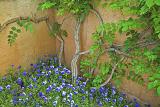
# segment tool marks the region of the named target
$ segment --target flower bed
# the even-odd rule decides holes
[[[76,84],[72,84],[71,73],[71,71],[64,66],[59,66],[57,62],[57,58],[55,57],[50,57],[45,60],[40,60],[39,62],[35,64],[31,64],[31,68],[27,71],[23,70],[20,66],[16,68],[12,65],[7,76],[2,77],[0,80],[0,106],[5,107],[13,107],[11,106],[21,107],[25,106],[30,107],[50,107],[54,106],[61,107],[95,107],[99,106],[108,107],[139,107],[139,104],[135,101],[128,101],[126,98],[125,94],[123,93],[118,92],[115,87],[111,85],[111,84],[105,87],[99,87],[101,88],[93,87],[90,83],[86,83],[86,80],[82,77],[78,77],[75,83]],[[17,73],[12,73],[15,72]]]

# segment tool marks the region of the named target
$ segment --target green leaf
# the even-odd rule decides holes
[[[10,28],[14,31],[16,30],[16,27],[15,28],[14,26]]]
[[[159,6],[160,6],[160,0],[155,0],[155,4]]]
[[[21,33],[21,30],[19,29],[17,29],[17,33]]]
[[[150,82],[148,85],[148,88],[149,90],[155,88],[157,85],[158,81],[156,79],[154,82]]]
[[[160,95],[160,85],[157,89],[157,93],[159,97]]]
[[[146,5],[150,8],[154,5],[154,1],[156,0],[146,0]]]

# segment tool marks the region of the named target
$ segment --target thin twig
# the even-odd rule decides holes
[[[114,65],[112,69],[111,74],[107,80],[102,84],[100,85],[101,87],[107,85],[109,83],[112,78],[115,71],[118,65],[118,64],[124,60],[124,57],[122,57],[121,60],[120,60]]]

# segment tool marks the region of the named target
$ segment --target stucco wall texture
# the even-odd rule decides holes
[[[160,107],[160,97],[156,97],[154,93],[156,91],[148,91],[146,87],[147,86],[142,86],[132,81],[128,80],[125,78],[124,77],[120,90],[127,93],[128,97],[132,98],[136,97],[140,100],[146,103],[148,103],[152,105],[152,107]],[[80,36],[81,44],[81,51],[83,51],[88,50],[92,43],[93,43],[91,38],[92,34],[93,33],[94,33],[96,29],[99,24],[99,22],[96,16],[92,13],[91,12],[87,18],[86,18],[84,22],[81,26]],[[64,23],[63,28],[67,30],[68,34],[68,36],[65,40],[65,57],[67,65],[70,66],[70,63],[72,58],[75,51],[75,46],[73,38],[75,24],[75,20],[73,17],[69,17],[71,15],[67,15],[64,17],[68,17],[67,19]],[[113,11],[105,9],[100,8],[96,9],[99,11],[102,17],[105,22],[115,22],[119,20],[124,18],[124,16],[118,11]],[[126,37],[122,35],[117,35],[116,38],[115,43],[120,44],[122,44]],[[108,60],[108,56],[107,55],[100,57],[100,61],[103,61]],[[55,19],[59,22],[63,22],[61,21],[65,18],[60,16],[61,17],[56,16]],[[56,46],[58,49],[59,45],[59,42],[56,42]]]
[[[34,31],[33,33],[27,32],[23,29],[22,33],[19,34],[17,39],[15,43],[10,47],[8,43],[7,38],[9,32],[12,26],[16,25],[17,24],[12,24],[10,25],[0,33],[0,74],[2,75],[6,74],[6,69],[12,64],[16,65],[14,66],[22,65],[22,66],[27,68],[30,64],[30,63],[34,63],[37,59],[37,58],[41,57],[45,55],[51,54],[55,54],[55,39],[49,36],[48,30],[47,26],[45,22],[41,22],[38,24],[33,24],[34,26]],[[50,11],[45,11],[41,12],[36,10],[37,2],[30,0],[0,0],[0,22],[1,24],[8,20],[9,19],[14,18],[20,16],[31,16],[36,13],[36,16],[39,17],[44,16],[50,14]]]
[[[7,36],[9,32],[10,28],[15,24],[13,24],[7,27],[4,31],[0,32],[0,74],[4,74],[6,73],[6,69],[12,64],[16,65],[17,66],[21,64],[23,66],[27,68],[29,64],[35,62],[37,58],[38,58],[46,54],[55,54],[58,50],[59,46],[59,42],[49,36],[48,30],[46,25],[45,22],[43,22],[38,24],[34,24],[34,31],[33,33],[27,32],[24,30],[18,37],[16,41],[12,47],[9,46],[7,42]],[[32,0],[0,0],[0,23],[2,23],[9,19],[19,16],[30,16],[35,13],[36,13],[38,17],[43,16],[48,14],[53,18],[59,22],[63,22],[62,21],[64,17],[59,17],[55,15],[52,11],[45,11],[41,12],[36,10],[37,2],[37,1],[32,2]],[[145,86],[141,86],[135,83],[124,78],[121,86],[121,90],[133,96],[129,96],[131,97],[135,96],[144,102],[149,103],[154,107],[160,107],[160,97],[156,97],[154,94],[154,91],[148,91]],[[82,51],[86,50],[90,47],[92,43],[91,36],[94,31],[95,31],[97,26],[98,26],[99,22],[96,16],[92,13],[90,13],[90,14],[82,25],[81,28],[80,36],[81,42],[81,49]],[[75,51],[75,47],[73,39],[74,28],[75,26],[75,21],[73,17],[69,17],[64,23],[63,28],[67,30],[68,34],[68,36],[65,40],[65,55],[66,63],[69,68],[71,60]],[[107,9],[98,8],[97,10],[99,11],[106,23],[107,22],[114,22],[118,20],[123,18],[123,17],[120,12],[116,11],[106,10]],[[126,39],[125,36],[117,36],[116,38],[116,42],[114,43],[122,43]],[[107,60],[109,58],[106,56],[104,56],[100,58],[100,60],[101,61]],[[66,15],[67,17],[70,15]]]

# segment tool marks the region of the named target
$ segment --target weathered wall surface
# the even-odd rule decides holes
[[[49,36],[48,30],[45,22],[42,22],[38,24],[34,24],[34,31],[33,33],[27,32],[23,29],[22,33],[20,33],[16,41],[11,48],[8,44],[7,38],[10,28],[17,24],[12,24],[5,29],[1,32],[0,33],[0,74],[4,74],[6,73],[6,69],[12,64],[14,64],[17,66],[20,64],[24,66],[25,67],[27,67],[32,63],[36,61],[36,59],[46,54],[54,54],[55,50],[55,39],[50,37]],[[47,15],[50,13],[47,11],[43,12],[37,11],[37,4],[34,0],[34,2],[31,0],[0,0],[0,22],[1,24],[8,20],[9,19],[14,18],[20,16],[32,16],[35,12],[37,16],[38,17]],[[49,14],[52,15],[53,13]]]
[[[141,86],[131,81],[124,79],[122,84],[121,86],[121,90],[127,93],[128,93],[129,96],[133,98],[133,96],[137,97],[138,98],[144,102],[149,103],[153,106],[151,107],[160,107],[160,97],[156,97],[154,94],[154,91],[147,91],[146,87],[145,86]],[[81,51],[88,50],[89,47],[91,46],[92,42],[91,36],[93,32],[95,32],[97,25],[98,27],[99,22],[96,16],[92,13],[90,13],[88,17],[87,17],[85,21],[81,26],[81,32],[80,36],[81,40]],[[73,39],[74,29],[75,25],[75,21],[73,17],[69,17],[64,23],[63,28],[67,30],[68,32],[68,36],[65,40],[65,56],[68,67],[69,66],[72,58],[75,51],[75,47]],[[99,11],[101,15],[105,22],[114,22],[123,18],[123,17],[119,11],[115,11],[107,10],[100,8],[96,9]],[[115,42],[115,43],[120,44],[126,39],[125,36],[117,36]],[[64,17],[56,17],[56,20],[61,23]],[[107,56],[104,56],[100,58],[100,62],[101,61],[107,60]],[[57,42],[56,41],[57,45],[56,44],[57,48],[59,47],[59,43]],[[68,17],[68,16],[69,15],[65,16]]]

